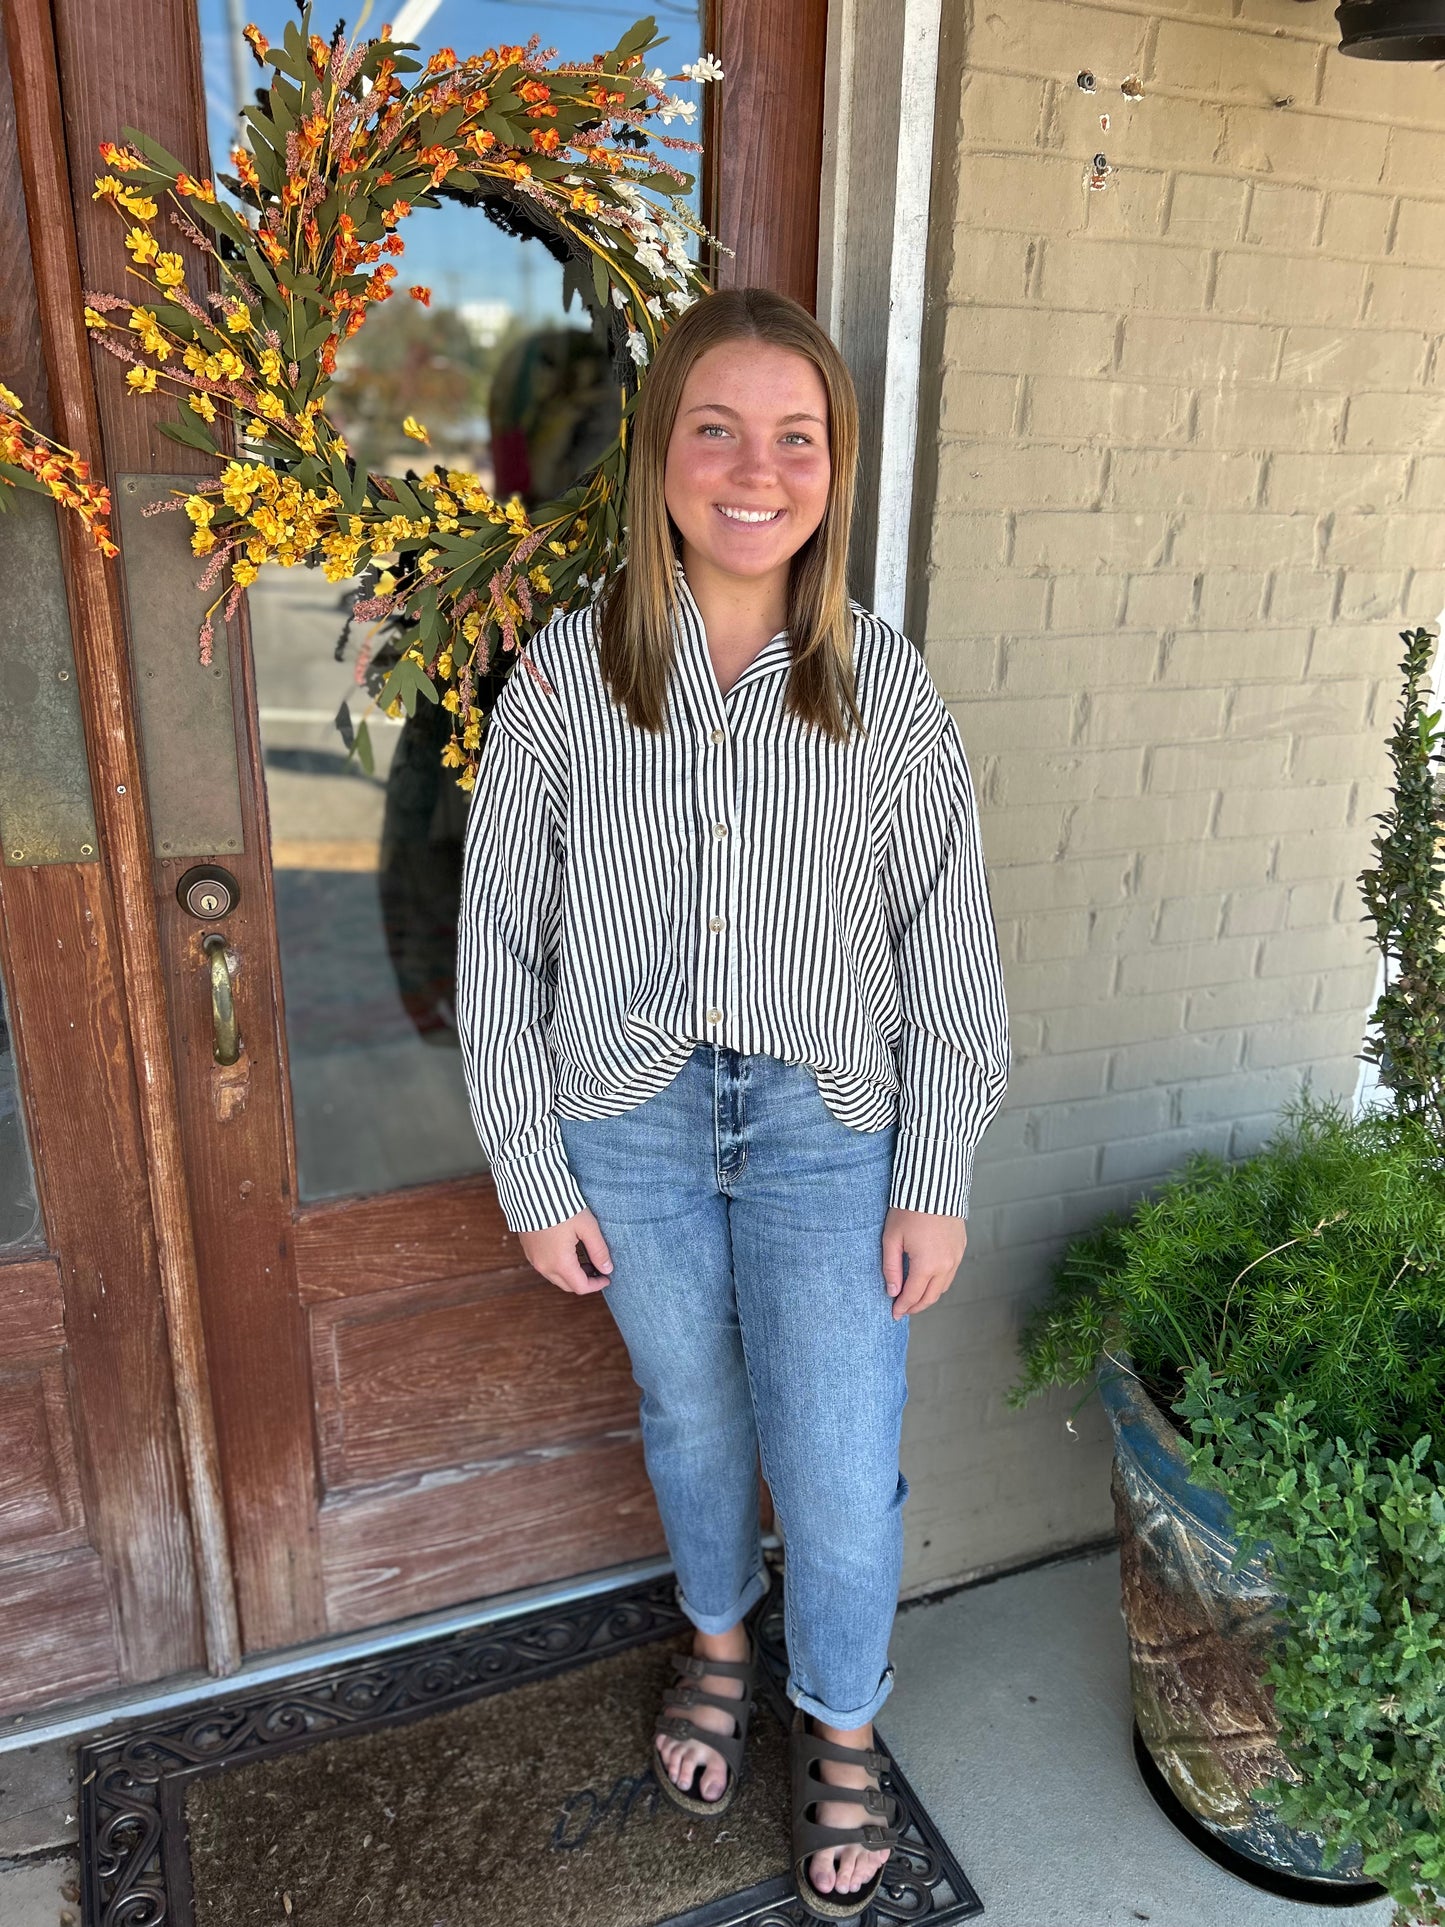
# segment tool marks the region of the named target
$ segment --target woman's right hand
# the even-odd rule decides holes
[[[564,1291],[577,1295],[593,1294],[608,1285],[612,1263],[606,1242],[597,1219],[590,1209],[585,1208],[564,1223],[544,1229],[519,1233],[523,1255],[539,1274]],[[601,1276],[590,1275],[585,1268],[580,1244],[585,1250],[586,1257]]]

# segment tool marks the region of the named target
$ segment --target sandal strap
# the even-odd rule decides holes
[[[739,1679],[750,1685],[754,1682],[755,1660],[735,1662],[712,1660],[699,1655],[674,1653],[671,1657],[673,1665],[679,1675],[699,1679],[708,1674]]]
[[[706,1705],[731,1714],[737,1719],[748,1702],[735,1696],[726,1696],[705,1691],[696,1687],[670,1688],[664,1696],[664,1706],[668,1708],[673,1706],[692,1707],[698,1705]]]
[[[827,1826],[800,1816],[793,1818],[794,1862],[809,1859],[814,1853],[847,1846],[861,1846],[873,1850],[891,1850],[897,1844],[898,1834],[896,1828],[871,1823],[851,1828]]]
[[[824,1759],[853,1766],[862,1766],[875,1775],[881,1774],[888,1762],[884,1752],[875,1748],[854,1748],[825,1740],[805,1727],[791,1735],[793,1745],[802,1757],[808,1761]]]
[[[734,1775],[740,1774],[745,1736],[745,1731],[727,1735],[703,1729],[684,1717],[664,1714],[657,1719],[655,1731],[668,1737],[699,1742],[718,1752]]]

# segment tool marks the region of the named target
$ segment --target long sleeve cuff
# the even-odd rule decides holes
[[[489,1166],[505,1223],[513,1233],[541,1230],[563,1223],[586,1208],[586,1201],[569,1169],[555,1117],[548,1115],[532,1134],[510,1144],[504,1156]]]
[[[976,1142],[959,1138],[930,1138],[900,1126],[897,1134],[889,1200],[891,1208],[966,1217],[969,1205]]]

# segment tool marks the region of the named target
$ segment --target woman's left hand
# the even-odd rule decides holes
[[[931,1306],[948,1290],[964,1254],[967,1241],[966,1220],[958,1216],[918,1212],[889,1207],[882,1234],[883,1271],[888,1294],[894,1299],[893,1314],[895,1320]],[[908,1259],[906,1282],[904,1275],[904,1254]]]

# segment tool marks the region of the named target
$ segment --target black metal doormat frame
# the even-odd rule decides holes
[[[589,1595],[563,1609],[542,1610],[404,1648],[392,1659],[360,1659],[292,1681],[285,1687],[187,1709],[78,1749],[83,1927],[195,1927],[185,1812],[185,1790],[194,1779],[336,1737],[399,1725],[683,1631],[689,1623],[676,1604],[671,1574],[637,1585]],[[882,1782],[900,1803],[901,1832],[884,1888],[857,1927],[885,1927],[904,1922],[950,1927],[983,1914],[983,1905],[879,1735],[875,1742],[888,1759]],[[657,1927],[816,1927],[786,1875],[653,1924]],[[773,1587],[756,1628],[761,1658],[760,1693],[785,1723],[789,1720],[780,1573],[775,1566]]]

